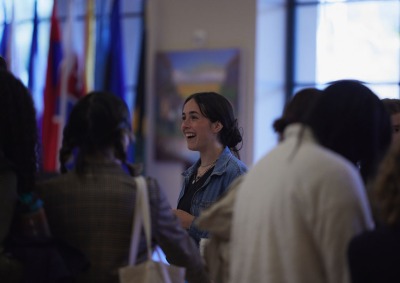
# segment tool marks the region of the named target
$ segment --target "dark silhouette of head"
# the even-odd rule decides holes
[[[115,95],[108,92],[95,91],[88,94],[79,100],[72,110],[63,132],[63,141],[59,156],[62,174],[67,171],[66,164],[73,154],[74,150],[77,149],[75,164],[76,171],[80,174],[84,171],[86,160],[88,157],[104,153],[108,150],[112,149],[115,157],[125,164],[126,160],[126,146],[124,143],[124,137],[131,134],[131,124],[129,111],[124,101]]]
[[[7,71],[8,67],[7,69],[7,63],[5,59],[3,58],[5,57],[0,56],[0,71]]]
[[[311,112],[307,122],[311,127],[318,141],[324,146],[334,151],[343,156],[353,163],[359,166],[364,180],[367,181],[372,178],[380,161],[387,149],[391,141],[391,135],[390,118],[381,100],[367,87],[358,81],[352,80],[340,80],[332,83],[324,89],[323,93],[317,102],[314,108]]]
[[[228,99],[227,100],[224,96],[214,92],[202,92],[198,93],[195,93],[187,97],[185,101],[183,107],[189,100],[193,99],[198,105],[202,115],[209,119],[213,123],[218,121],[222,124],[223,128],[219,133],[219,139],[222,145],[229,147],[234,154],[239,157],[239,153],[240,147],[238,150],[237,145],[242,142],[242,136],[239,130],[238,126],[238,122],[234,115],[234,111],[232,106]]]
[[[38,138],[37,134],[36,113],[32,98],[28,90],[19,79],[15,78],[11,73],[4,71],[0,71],[0,152],[11,165],[16,173],[18,182],[18,194],[31,192],[34,186],[37,169]]]
[[[282,116],[274,121],[273,126],[274,130],[278,133],[280,141],[284,131],[287,126],[294,123],[305,123],[305,119],[312,108],[314,106],[322,91],[315,88],[306,88],[297,92],[292,98],[286,105],[283,112]]]

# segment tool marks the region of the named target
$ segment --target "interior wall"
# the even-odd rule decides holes
[[[258,161],[261,158],[277,144],[278,140],[278,136],[273,130],[272,125],[275,119],[281,116],[285,101],[285,70],[286,60],[285,56],[286,46],[286,5],[285,0],[258,0],[257,9],[255,71],[254,110],[254,118],[253,153],[253,163]]]
[[[159,162],[154,159],[154,125],[151,117],[154,117],[154,63],[155,53],[159,51],[166,51],[187,50],[203,48],[239,48],[241,52],[242,63],[239,100],[239,108],[238,115],[239,125],[243,127],[243,134],[244,142],[241,151],[241,159],[250,166],[253,160],[254,103],[255,69],[256,6],[256,0],[204,0],[200,1],[188,0],[176,0],[172,1],[158,0],[147,1],[146,16],[148,30],[147,45],[148,51],[147,64],[148,68],[147,73],[147,111],[149,119],[147,127],[148,141],[146,151],[146,174],[156,178],[167,193],[168,198],[172,206],[175,207],[183,180],[181,174],[184,169],[182,164],[170,162]]]

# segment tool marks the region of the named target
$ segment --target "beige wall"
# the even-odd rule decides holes
[[[253,151],[252,147],[253,141],[254,86],[256,19],[256,0],[149,0],[147,8],[148,34],[148,80],[147,84],[148,94],[147,117],[154,117],[153,69],[155,52],[160,51],[186,50],[202,48],[239,48],[242,53],[241,85],[238,119],[244,131],[244,143],[241,152],[242,158],[249,166],[253,159]],[[175,208],[178,195],[181,188],[182,180],[181,173],[184,169],[180,163],[161,163],[154,160],[153,148],[154,128],[151,118],[148,122],[148,136],[146,173],[151,176],[156,177],[167,193],[171,205]]]

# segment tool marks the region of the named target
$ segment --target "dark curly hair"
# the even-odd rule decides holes
[[[131,134],[131,125],[129,111],[124,101],[112,93],[100,91],[95,91],[88,94],[78,101],[71,112],[67,123],[63,131],[63,136],[62,147],[59,153],[60,169],[62,173],[67,172],[67,168],[66,163],[73,155],[75,149],[77,149],[75,164],[75,168],[78,174],[83,173],[85,166],[85,157],[112,147],[117,158],[126,164],[126,153],[124,148],[123,139],[125,133]],[[131,167],[127,166],[128,170]]]
[[[3,154],[5,158],[11,165],[16,173],[18,182],[17,188],[19,196],[20,194],[32,192],[35,182],[35,175],[37,171],[38,145],[38,137],[36,119],[36,113],[33,101],[29,91],[22,83],[21,81],[8,72],[3,70],[0,74],[0,150]]]
[[[234,115],[234,111],[232,106],[228,99],[224,97],[224,96],[214,92],[198,92],[200,93],[195,93],[187,97],[183,105],[184,106],[189,100],[194,99],[198,106],[203,116],[209,119],[212,123],[219,121],[223,126],[222,130],[219,133],[219,139],[222,145],[229,147],[232,152],[238,157],[240,157],[239,152],[240,148],[237,148],[237,145],[242,142],[242,135],[238,127],[238,122]]]

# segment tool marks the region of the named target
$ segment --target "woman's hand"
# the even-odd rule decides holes
[[[180,221],[183,228],[185,229],[189,229],[194,219],[194,216],[182,210],[178,209],[172,209],[173,213],[177,216]]]

